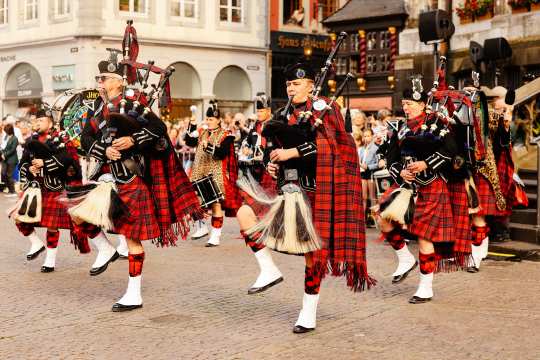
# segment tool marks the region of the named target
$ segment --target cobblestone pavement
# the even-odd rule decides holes
[[[248,296],[246,290],[256,278],[258,270],[255,260],[238,236],[238,227],[233,219],[227,219],[221,246],[217,248],[204,248],[205,240],[181,242],[177,248],[158,249],[148,244],[143,276],[144,308],[130,313],[111,313],[110,307],[123,294],[127,281],[127,261],[117,261],[104,273],[97,277],[89,277],[88,272],[95,255],[80,255],[73,250],[65,233],[61,237],[56,271],[48,275],[38,272],[44,257],[28,263],[25,258],[29,243],[18,234],[14,226],[2,215],[0,221],[2,249],[0,259],[0,359],[356,359],[540,359],[540,308],[537,301],[540,291],[540,267],[538,263],[526,262],[521,263],[486,261],[479,274],[455,273],[436,276],[434,285],[435,295],[433,302],[422,305],[408,305],[407,300],[415,292],[417,273],[398,285],[392,285],[390,279],[396,263],[392,249],[376,240],[376,232],[369,231],[368,253],[370,273],[380,281],[376,287],[364,294],[353,294],[346,287],[342,278],[323,281],[316,332],[296,336],[291,330],[300,309],[303,290],[303,263],[302,258],[275,254],[274,259],[284,274],[285,282],[260,295]],[[9,204],[0,194],[0,207],[6,209]]]

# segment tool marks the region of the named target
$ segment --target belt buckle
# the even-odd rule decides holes
[[[298,181],[299,178],[297,169],[285,169],[284,172],[285,181]]]

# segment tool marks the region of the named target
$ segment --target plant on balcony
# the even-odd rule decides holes
[[[493,17],[494,9],[494,0],[479,0],[477,8],[475,12],[475,17],[477,20],[481,20],[488,19]]]
[[[476,0],[465,0],[464,4],[456,8],[456,12],[462,24],[468,23],[474,21],[474,16],[476,9],[478,6],[478,1]]]

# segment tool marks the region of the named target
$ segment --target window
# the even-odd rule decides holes
[[[34,21],[38,19],[38,0],[25,0],[24,7],[24,21],[27,22]]]
[[[119,0],[119,11],[129,13],[141,16],[145,16],[148,15],[148,4],[149,0]]]
[[[244,4],[245,0],[220,0],[220,21],[230,23],[236,24],[240,24],[244,23],[244,12],[245,8]]]
[[[171,0],[171,16],[175,18],[190,19],[198,19],[198,5],[199,0]]]
[[[0,0],[0,26],[8,24],[8,0]]]
[[[283,24],[286,25],[302,28],[309,21],[305,21],[305,10],[303,4],[303,0],[283,0]]]
[[[338,57],[336,60],[336,75],[346,75],[347,73],[347,58],[345,57]]]
[[[390,71],[391,67],[391,59],[390,46],[391,34],[387,29],[382,31],[373,31],[366,34],[367,47],[366,56],[366,63],[367,67],[365,71],[369,74],[376,73],[386,73]]]
[[[70,12],[70,0],[55,0],[54,13],[54,17],[59,18],[69,16]]]

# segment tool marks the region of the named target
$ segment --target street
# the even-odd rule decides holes
[[[0,260],[0,359],[342,359],[540,359],[539,324],[540,265],[532,262],[485,261],[477,275],[463,272],[435,276],[433,302],[421,305],[411,305],[406,302],[416,289],[418,273],[414,273],[400,285],[390,284],[395,261],[392,249],[378,240],[374,229],[368,232],[368,261],[370,273],[378,280],[378,285],[366,293],[354,294],[347,289],[343,278],[323,280],[316,332],[297,336],[291,331],[301,306],[304,267],[302,258],[274,253],[274,258],[284,275],[286,281],[259,295],[247,296],[247,290],[257,277],[258,270],[254,257],[239,237],[236,219],[226,219],[221,247],[204,248],[206,239],[181,241],[176,248],[161,249],[147,243],[143,276],[143,309],[127,313],[111,313],[111,306],[124,292],[127,280],[127,260],[120,260],[112,264],[106,272],[96,277],[87,275],[96,254],[79,255],[70,244],[66,233],[62,233],[55,273],[43,274],[39,272],[44,256],[27,263],[25,256],[30,244],[17,231],[4,214],[0,221],[3,232]],[[5,210],[12,203],[0,194],[0,207]]]

